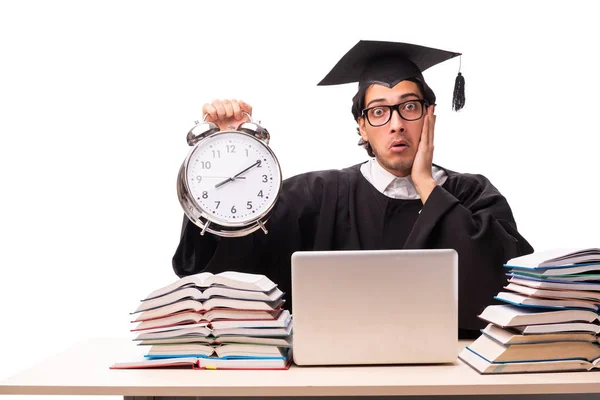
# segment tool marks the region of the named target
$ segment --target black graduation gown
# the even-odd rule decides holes
[[[173,268],[179,277],[206,271],[216,273],[228,270],[265,274],[286,293],[287,307],[291,308],[291,254],[299,250],[437,249],[444,248],[456,249],[459,256],[459,327],[463,337],[465,330],[477,330],[486,325],[477,316],[502,288],[506,281],[503,265],[508,259],[533,252],[531,245],[519,234],[510,208],[506,200],[483,175],[463,174],[447,170],[448,177],[444,185],[435,187],[424,205],[418,200],[402,200],[388,198],[371,185],[361,173],[360,164],[345,169],[310,172],[292,177],[284,181],[281,193],[267,226],[269,232],[266,236],[261,230],[242,238],[218,238],[209,234],[201,237],[199,228],[184,217],[181,240],[173,258]]]

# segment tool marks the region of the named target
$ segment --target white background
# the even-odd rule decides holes
[[[359,147],[350,108],[356,85],[319,87],[315,85],[359,39],[405,41],[464,53],[461,67],[466,80],[466,108],[459,113],[451,112],[451,95],[460,60],[452,59],[425,72],[425,78],[438,96],[435,162],[455,171],[483,173],[508,198],[520,230],[536,249],[571,246],[600,246],[597,165],[600,129],[597,120],[600,66],[598,60],[598,13],[592,1],[545,2],[374,1],[329,2],[248,2],[18,1],[0,3],[0,322],[0,379],[87,337],[129,337],[128,315],[143,295],[175,279],[170,262],[178,242],[182,214],[174,188],[178,168],[189,150],[184,136],[201,114],[202,104],[215,98],[241,98],[254,105],[254,116],[268,128],[285,177],[310,170],[345,167],[366,160],[366,152]]]

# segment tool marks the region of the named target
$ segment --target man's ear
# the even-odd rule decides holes
[[[368,135],[366,131],[365,122],[366,121],[364,117],[360,117],[357,119],[359,131],[360,135],[364,141],[368,142]]]

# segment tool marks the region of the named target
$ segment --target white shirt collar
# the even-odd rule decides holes
[[[374,157],[367,162],[362,164],[360,168],[362,174],[378,191],[389,197],[399,199],[420,199],[410,175],[406,177],[397,177],[383,168]],[[432,176],[437,185],[443,185],[447,178],[446,172],[442,169],[434,165],[432,168]]]

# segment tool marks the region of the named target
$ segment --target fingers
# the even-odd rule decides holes
[[[226,112],[225,107],[222,101],[218,100],[213,100],[212,104],[215,108],[217,112],[217,119],[220,120],[225,120],[226,118]]]
[[[434,141],[434,136],[436,115],[434,114],[435,106],[430,106],[427,110],[424,120],[421,137],[421,142],[423,142],[423,145],[429,147],[433,147]]]
[[[215,107],[211,104],[206,104],[205,103],[202,109],[202,114],[207,116],[206,119],[207,121],[212,122],[217,121],[218,119],[217,111]]]
[[[216,99],[211,103],[204,104],[202,109],[203,115],[207,115],[206,119],[210,122],[221,122],[230,119],[240,120],[244,118],[244,112],[247,112],[250,116],[252,113],[252,107],[247,103],[243,101],[233,100],[220,100]]]
[[[437,116],[433,113],[435,113],[435,106],[434,104],[431,108],[430,126],[429,129],[430,145],[432,145],[433,147],[434,141],[434,137],[435,125]]]
[[[233,114],[236,120],[241,120],[244,115],[242,114],[242,110],[238,101],[233,100],[232,102],[231,100],[231,105],[233,109]]]
[[[250,115],[252,115],[252,106],[245,102],[241,100],[240,99],[239,104],[242,110],[243,111],[247,112]]]
[[[225,118],[233,118],[234,114],[234,112],[232,104],[230,100],[223,100],[222,102],[225,112]]]
[[[225,108],[223,104],[220,100],[215,100],[211,103],[204,104],[202,109],[203,115],[207,115],[206,120],[210,122],[216,122],[222,120],[226,118],[226,113]]]
[[[429,146],[430,138],[430,133],[429,135],[430,127],[430,120],[431,120],[429,111],[428,111],[424,118],[424,122],[423,125],[419,144],[419,148],[425,148]]]

